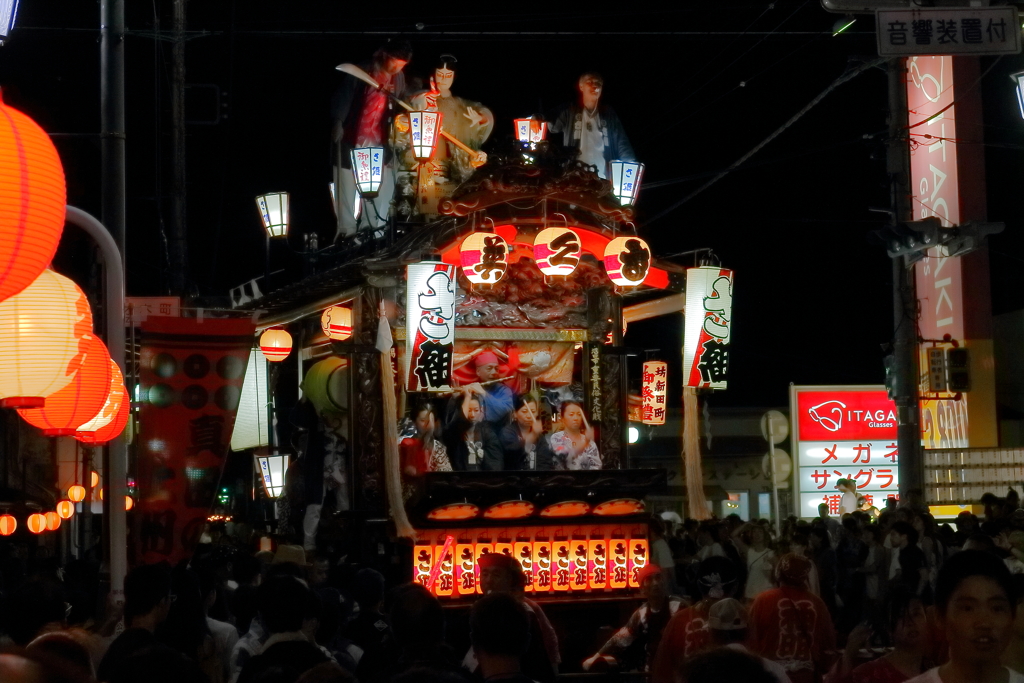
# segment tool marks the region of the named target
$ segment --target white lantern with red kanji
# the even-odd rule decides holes
[[[667,363],[659,361],[646,361],[643,365],[641,397],[642,401],[642,423],[649,425],[665,425],[667,402]]]
[[[644,170],[644,164],[633,161],[614,160],[610,162],[612,181],[612,193],[622,206],[630,206],[635,203],[640,187]]]
[[[384,165],[383,161],[384,149],[380,147],[362,147],[351,150],[351,163],[353,175],[358,192],[365,198],[374,198],[378,194],[382,179]]]
[[[560,227],[558,228],[548,228],[541,231],[536,236],[533,249],[535,262],[542,273],[549,276],[567,276],[572,274],[580,262],[582,255],[582,242],[578,234],[570,228]]]
[[[643,283],[650,269],[652,257],[650,249],[646,242],[639,237],[629,236],[612,239],[607,245],[604,254],[605,267],[609,277],[614,284],[621,286],[637,286]]]
[[[532,118],[520,118],[514,120],[514,123],[517,140],[524,145],[528,145],[531,149],[535,147],[537,143],[545,141],[547,132],[547,122]]]
[[[463,273],[470,282],[476,284],[494,284],[501,280],[508,268],[508,259],[509,251],[507,242],[499,235],[493,233],[479,232],[474,232],[463,241],[460,248]]]
[[[331,306],[325,309],[321,317],[321,327],[324,335],[330,339],[338,341],[343,341],[349,339],[352,335],[352,312],[351,308],[339,305],[337,306]]]
[[[430,160],[434,155],[440,134],[443,117],[442,113],[435,111],[414,111],[409,113],[411,142],[414,157],[420,161]]]

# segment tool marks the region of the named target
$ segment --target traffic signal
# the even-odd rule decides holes
[[[968,349],[964,348],[948,349],[947,356],[948,382],[948,390],[952,392],[966,392],[970,390],[970,378],[969,355]]]
[[[893,400],[897,397],[898,381],[896,371],[896,360],[895,355],[890,354],[883,357],[883,362],[885,370],[885,385],[889,399]]]
[[[1005,227],[1003,223],[971,222],[949,228],[942,227],[940,219],[936,215],[921,220],[892,225],[870,232],[869,241],[885,245],[888,255],[893,258],[903,255],[920,258],[927,249],[939,246],[946,247],[943,256],[949,257],[964,255],[981,247],[988,235],[1000,233]]]

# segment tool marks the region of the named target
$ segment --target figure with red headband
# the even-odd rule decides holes
[[[513,411],[514,392],[501,381],[500,363],[496,354],[490,351],[484,351],[477,355],[473,361],[478,381],[465,386],[463,389],[471,393],[480,401],[483,412],[483,419],[496,431],[504,427]]]

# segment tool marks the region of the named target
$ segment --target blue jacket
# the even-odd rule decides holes
[[[607,135],[604,156],[606,164],[613,160],[625,160],[632,161],[636,159],[635,154],[620,120],[610,107],[599,104],[597,111],[607,130]],[[549,131],[552,135],[552,140],[566,147],[579,149],[582,129],[582,107],[579,102],[561,107],[549,125]]]

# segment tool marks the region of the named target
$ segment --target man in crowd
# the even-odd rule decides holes
[[[581,163],[593,165],[601,178],[608,178],[609,163],[613,160],[635,160],[635,155],[622,124],[612,108],[600,103],[604,84],[603,77],[594,71],[580,75],[577,85],[579,98],[577,102],[562,108],[555,116],[549,128],[554,140],[560,141],[565,147],[577,149]]]
[[[530,639],[530,622],[523,605],[508,593],[492,593],[483,597],[474,604],[470,617],[471,641],[484,681],[500,680],[506,683],[534,683],[533,679],[523,673],[522,661],[526,655]]]
[[[749,637],[748,618],[747,611],[739,601],[733,598],[726,598],[712,605],[709,614],[709,625],[713,643],[717,646],[731,649],[740,652],[751,654],[745,645]],[[790,679],[783,667],[775,661],[760,657],[762,664],[778,683],[790,683]]]
[[[127,658],[156,644],[154,633],[159,625],[166,621],[173,598],[171,591],[171,570],[166,563],[140,565],[126,576],[124,584],[125,601],[124,610],[125,631],[112,642],[97,670],[98,680],[105,681],[114,677]]]
[[[913,595],[924,596],[928,585],[928,571],[924,553],[917,545],[919,537],[917,530],[909,523],[904,521],[899,521],[892,524],[889,538],[892,550],[888,576],[890,584],[904,585]]]
[[[648,672],[653,664],[664,628],[670,620],[684,604],[681,598],[670,595],[664,573],[658,565],[649,563],[640,570],[638,578],[645,601],[631,616],[625,625],[616,632],[597,653],[583,662],[584,671],[588,671],[597,663],[602,661],[610,665],[616,663],[616,657],[626,650],[635,642],[639,641],[643,646],[643,657],[639,667],[639,671]]]
[[[764,592],[755,599],[750,611],[751,636],[750,641],[752,651],[762,657],[775,661],[785,669],[793,683],[816,683],[829,667],[828,653],[836,647],[836,634],[826,605],[820,598],[808,591],[806,585],[811,569],[811,559],[791,553],[780,558],[777,568],[779,587]]]

